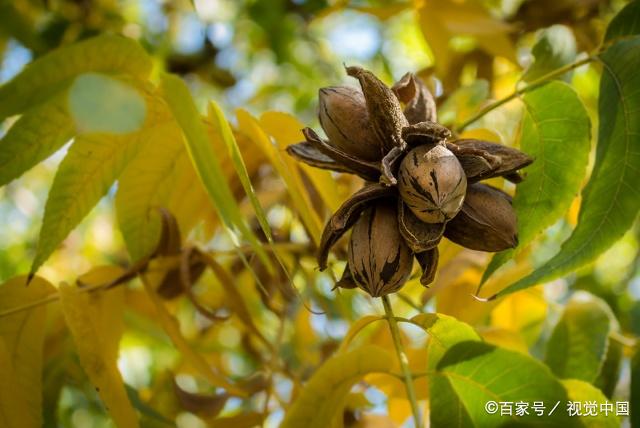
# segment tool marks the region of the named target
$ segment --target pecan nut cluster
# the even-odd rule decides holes
[[[348,262],[337,286],[345,288],[359,287],[376,298],[399,290],[409,278],[415,257],[422,269],[421,283],[426,286],[433,281],[438,263],[438,244],[443,236],[458,244],[474,250],[496,252],[517,246],[517,220],[508,194],[479,181],[499,176],[516,183],[523,180],[518,171],[534,160],[518,150],[500,144],[473,139],[452,139],[451,131],[437,122],[436,105],[432,95],[424,83],[412,73],[406,74],[390,89],[372,73],[359,67],[346,67],[347,74],[358,80],[361,89],[344,86],[324,88],[319,91],[319,121],[328,139],[323,139],[309,127],[302,130],[306,141],[287,147],[288,153],[297,159],[315,167],[357,175],[365,180],[365,185],[342,204],[329,220],[323,232],[317,258],[321,270],[326,268],[329,250],[349,229],[353,228],[348,247]]]

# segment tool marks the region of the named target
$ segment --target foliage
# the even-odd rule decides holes
[[[568,417],[566,402],[631,403],[630,426],[640,426],[639,278],[640,272],[640,127],[640,2],[520,1],[346,1],[42,2],[0,0],[0,120],[0,213],[6,226],[0,233],[0,426],[234,427],[267,426],[397,427],[427,416],[431,426],[621,426],[627,416]],[[365,62],[389,83],[413,70],[436,94],[440,118],[458,137],[484,139],[516,147],[536,158],[516,187],[498,177],[490,183],[515,196],[520,245],[491,258],[444,241],[440,249],[440,269],[430,290],[419,285],[420,268],[415,265],[410,281],[392,300],[394,310],[356,290],[332,290],[347,255],[341,240],[326,272],[318,271],[315,256],[324,222],[362,183],[361,179],[302,166],[286,154],[286,147],[303,140],[301,129],[313,121],[317,89],[346,79],[341,63]],[[547,408],[543,416],[490,414],[485,403],[543,401]],[[32,58],[17,67],[13,64],[22,52]]]

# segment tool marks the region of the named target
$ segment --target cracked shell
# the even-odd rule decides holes
[[[400,166],[398,187],[401,198],[419,220],[428,223],[444,223],[451,219],[458,213],[462,206],[467,188],[467,181],[461,164],[451,151],[442,145],[434,146],[420,146],[410,151],[404,158]]]

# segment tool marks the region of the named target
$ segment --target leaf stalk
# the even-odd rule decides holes
[[[455,131],[460,132],[467,128],[490,112],[527,92],[535,89],[543,85],[549,81],[581,66],[590,63],[596,59],[596,55],[592,55],[554,70],[534,80],[527,85],[516,90],[508,96],[489,104],[483,108],[477,113],[457,127]]]
[[[423,427],[421,412],[418,405],[417,398],[413,382],[413,377],[409,366],[409,362],[401,341],[400,331],[387,294],[381,297],[385,311],[386,316],[397,355],[399,360],[402,373],[407,394],[411,407],[416,428],[420,428]]]

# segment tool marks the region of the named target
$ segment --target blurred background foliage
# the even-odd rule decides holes
[[[237,107],[256,114],[275,110],[290,113],[305,125],[316,126],[317,91],[320,87],[348,83],[342,64],[363,64],[389,84],[408,71],[416,72],[436,93],[442,123],[460,126],[490,100],[510,95],[534,60],[533,45],[548,36],[552,47],[564,46],[579,57],[597,48],[609,20],[625,3],[617,0],[417,0],[413,1],[357,0],[198,0],[190,1],[130,0],[0,0],[0,82],[7,82],[33,60],[54,49],[102,33],[117,33],[136,40],[153,56],[156,68],[183,76],[200,108],[213,98],[232,119]],[[200,223],[187,238],[212,252],[231,274],[254,322],[271,343],[276,343],[285,370],[271,372],[268,357],[240,317],[215,323],[202,316],[185,296],[166,303],[193,349],[235,380],[258,374],[272,381],[272,387],[258,386],[251,399],[228,398],[199,377],[164,333],[140,284],[134,283],[126,291],[125,333],[121,342],[118,363],[134,405],[143,415],[146,426],[249,426],[262,422],[275,427],[282,419],[285,406],[318,364],[334,351],[354,320],[381,311],[379,303],[356,291],[332,292],[333,276],[341,273],[344,257],[337,257],[328,273],[318,273],[309,238],[289,199],[284,183],[264,157],[252,161],[251,175],[299,294],[293,293],[283,272],[272,274],[250,256],[254,275],[242,263],[214,221]],[[621,325],[616,338],[628,358],[640,333],[640,226],[636,226],[597,261],[567,277],[491,303],[478,302],[472,297],[489,259],[488,255],[443,243],[439,273],[433,286],[425,291],[414,277],[395,300],[399,315],[412,315],[419,309],[451,315],[476,327],[487,341],[544,359],[550,335],[571,296],[582,290],[605,301]],[[113,426],[80,367],[54,304],[45,349],[44,407],[45,426],[84,427]],[[30,271],[48,188],[66,148],[0,190],[0,280]],[[69,236],[38,273],[52,283],[71,282],[94,266],[131,264],[113,210],[115,187]],[[345,426],[400,426],[411,414],[400,382],[391,378],[375,378],[353,390],[344,415]],[[492,278],[486,286],[487,292],[500,290],[554,254],[575,225],[579,203],[578,196],[570,211],[539,240]],[[511,103],[476,122],[465,134],[510,144],[516,139],[521,106]],[[313,179],[303,174],[313,211],[321,221],[361,183],[355,177],[335,176],[334,202],[328,203],[312,185]],[[566,79],[575,87],[597,130],[598,66],[580,67]],[[229,312],[228,296],[209,272],[194,287],[198,300],[210,308]],[[630,363],[626,357],[605,388],[608,396],[629,401]],[[411,342],[410,357],[419,368],[425,334],[407,329]],[[371,342],[392,348],[385,326],[374,324],[364,331]],[[529,69],[523,80],[536,78],[536,69]],[[242,201],[245,214],[251,212],[248,201]],[[541,33],[552,25],[556,34]]]

